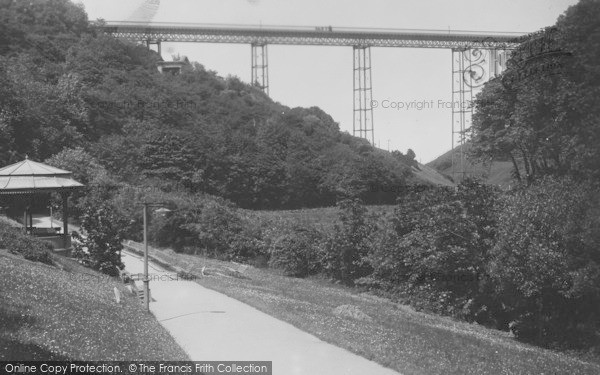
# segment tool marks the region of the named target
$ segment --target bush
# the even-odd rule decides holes
[[[139,201],[164,202],[172,211],[164,215],[149,215],[149,240],[161,247],[171,247],[178,252],[185,252],[201,253],[214,258],[244,262],[248,262],[266,256],[267,252],[262,240],[262,232],[261,223],[250,216],[246,216],[232,204],[224,199],[204,194],[192,195],[181,191],[161,192],[148,188],[142,188],[133,189],[129,187],[122,190],[114,200],[125,205],[132,201]],[[132,236],[139,236],[142,232],[142,223],[141,206],[127,208],[134,219],[128,229]]]
[[[600,215],[600,195],[596,186],[567,179],[546,178],[530,187],[506,197],[505,206],[499,217],[498,240],[491,253],[490,273],[496,288],[496,295],[504,307],[503,312],[509,316],[511,321],[510,328],[519,338],[536,341],[540,343],[567,342],[583,344],[585,337],[592,339],[600,324]]]
[[[340,222],[334,226],[333,232],[329,237],[324,245],[324,255],[323,264],[324,270],[329,276],[341,281],[348,285],[353,285],[355,280],[370,274],[372,270],[370,265],[366,260],[370,247],[370,237],[374,232],[376,228],[375,221],[373,217],[367,215],[367,210],[358,199],[347,199],[338,203]]]
[[[322,269],[322,255],[320,246],[323,240],[323,236],[318,231],[310,229],[296,227],[285,230],[271,239],[269,249],[270,255],[269,266],[283,271],[286,276],[303,277],[319,273]]]
[[[494,243],[495,231],[495,213],[499,191],[473,180],[466,180],[456,188],[414,189],[402,197],[392,217],[385,221],[372,237],[371,248],[367,259],[373,270],[372,274],[358,281],[360,285],[382,289],[418,307],[471,320],[487,321],[488,301],[483,291],[486,284],[484,278],[489,250]]]
[[[235,234],[229,244],[229,249],[228,253],[232,261],[246,262],[258,267],[266,267],[269,259],[269,250],[265,241],[263,223],[259,220],[251,216],[240,216],[243,223],[241,230]]]
[[[91,205],[86,208],[81,218],[81,225],[87,235],[82,241],[75,244],[75,252],[84,263],[94,269],[112,276],[117,276],[119,272],[124,266],[121,261],[120,252],[122,250],[123,232],[125,225],[125,219],[117,213],[115,211],[110,204],[103,202],[96,205]]]
[[[181,228],[187,230],[192,234],[194,246],[204,249],[208,255],[219,259],[230,260],[234,258],[236,254],[232,254],[230,244],[236,240],[238,235],[242,232],[243,224],[241,219],[234,207],[231,207],[216,200],[205,199],[197,204],[190,212],[188,223],[181,225]]]
[[[19,228],[12,227],[4,223],[0,223],[0,248],[6,248],[10,252],[14,254],[20,254],[26,259],[33,261],[49,264],[53,264],[51,256],[52,245],[49,243],[24,234]]]

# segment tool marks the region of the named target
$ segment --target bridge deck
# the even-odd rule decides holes
[[[383,29],[347,28],[326,26],[320,27],[304,27],[233,25],[164,23],[124,22],[110,21],[99,25],[104,31],[117,37],[135,41],[186,42],[264,44],[298,45],[350,46],[433,48],[466,48],[511,49],[519,45],[519,39],[526,33],[512,32],[490,32],[455,30]]]

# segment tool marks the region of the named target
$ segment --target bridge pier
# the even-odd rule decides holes
[[[472,62],[470,50],[466,49],[452,49],[452,150],[452,176],[455,182],[463,180],[467,172],[466,163],[466,156],[464,148],[465,136],[466,129],[470,127],[472,118],[473,110],[471,103],[473,99],[472,77],[469,68]]]
[[[259,88],[269,96],[268,62],[268,57],[267,44],[263,43],[251,43],[251,84]]]
[[[353,109],[353,135],[359,137],[367,139],[374,147],[374,130],[372,100],[372,85],[371,62],[371,53],[370,46],[360,45],[353,47],[353,94],[354,98]]]
[[[158,54],[162,56],[161,51],[161,40],[159,39],[154,40],[148,39],[147,38],[144,42],[146,46],[149,50],[151,49],[151,45],[156,45]]]
[[[472,126],[473,104],[475,97],[475,91],[492,78],[501,73],[504,66],[501,62],[506,51],[501,51],[497,49],[484,49],[468,48],[452,48],[452,55],[452,176],[455,182],[461,181],[470,174],[467,166],[465,145],[468,129]]]

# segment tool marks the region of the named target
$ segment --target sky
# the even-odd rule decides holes
[[[465,30],[480,31],[503,31],[529,33],[554,24],[558,16],[578,0],[424,0],[414,1],[392,0],[80,0],[73,0],[84,5],[91,21],[101,17],[108,21],[138,21],[258,25],[355,27],[363,28]],[[383,149],[406,151],[409,147],[414,150],[420,162],[425,163],[451,149],[451,109],[442,103],[452,103],[451,51],[447,49],[428,49],[372,47],[372,99],[380,104],[373,112],[375,145]],[[332,116],[342,130],[352,133],[353,119],[353,55],[351,47],[299,46],[269,45],[268,49],[269,91],[272,99],[290,107],[319,107]],[[250,64],[251,46],[242,44],[180,43],[162,43],[162,56],[169,61],[174,54],[184,55],[223,76],[234,75],[246,82],[250,82],[251,70]],[[430,102],[434,104],[425,107],[405,104],[402,109],[391,108],[390,103]]]

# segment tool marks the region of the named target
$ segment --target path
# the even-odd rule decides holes
[[[150,263],[149,272],[151,276],[150,288],[152,300],[150,307],[157,319],[169,332],[194,361],[273,361],[273,375],[398,375],[398,373],[350,352],[327,343],[286,323],[272,317],[236,300],[201,286],[193,281],[169,280],[169,275],[174,279],[175,273],[166,272],[157,265]],[[124,251],[122,259],[131,274],[143,273],[143,258]],[[136,283],[141,289],[141,276]]]

